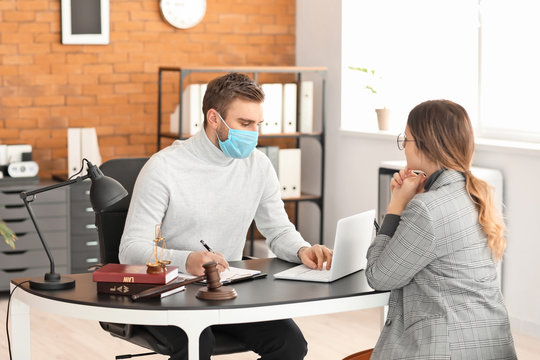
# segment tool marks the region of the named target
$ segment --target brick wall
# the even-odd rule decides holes
[[[103,161],[117,157],[150,155],[156,150],[157,84],[157,70],[159,66],[238,65],[295,65],[295,0],[207,0],[207,10],[203,21],[195,27],[187,30],[175,29],[161,19],[158,0],[110,0],[110,45],[61,45],[60,0],[0,0],[0,144],[30,143],[34,148],[34,159],[39,164],[41,178],[67,171],[67,127],[96,127]]]

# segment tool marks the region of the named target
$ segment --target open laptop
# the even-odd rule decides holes
[[[292,280],[322,282],[331,282],[350,274],[356,272],[365,268],[367,263],[366,254],[372,238],[375,215],[375,210],[370,210],[354,215],[340,219],[337,224],[331,270],[326,270],[323,266],[323,270],[313,270],[302,264],[278,273],[274,274],[274,278]]]

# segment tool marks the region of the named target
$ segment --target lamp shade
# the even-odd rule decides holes
[[[89,167],[88,172],[92,182],[90,192],[90,199],[92,207],[95,211],[100,211],[116,203],[128,195],[127,190],[116,180],[103,174],[100,169],[93,165]]]

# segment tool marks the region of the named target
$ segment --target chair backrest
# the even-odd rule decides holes
[[[136,179],[141,169],[149,158],[121,158],[107,161],[100,166],[101,171],[106,175],[113,178],[123,185],[128,192],[128,196],[117,203],[112,205],[107,208],[96,213],[96,217],[95,221],[98,231],[100,254],[100,260],[102,264],[113,263],[119,263],[118,255],[119,247],[134,186]]]

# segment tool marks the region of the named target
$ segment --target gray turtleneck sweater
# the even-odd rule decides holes
[[[228,261],[241,260],[247,232],[253,219],[269,247],[279,258],[298,263],[297,252],[302,246],[310,246],[295,229],[289,220],[281,198],[279,182],[270,161],[261,151],[254,150],[247,159],[233,159],[228,157],[208,139],[206,132],[202,130],[190,139],[183,141],[177,140],[170,146],[153,155],[141,170],[136,182],[119,251],[120,263],[145,264],[151,257],[156,224],[161,224],[162,234],[166,241],[165,259],[170,259],[182,272],[186,272],[185,265],[189,252],[204,250],[200,242],[201,238],[216,251],[222,253]]]

